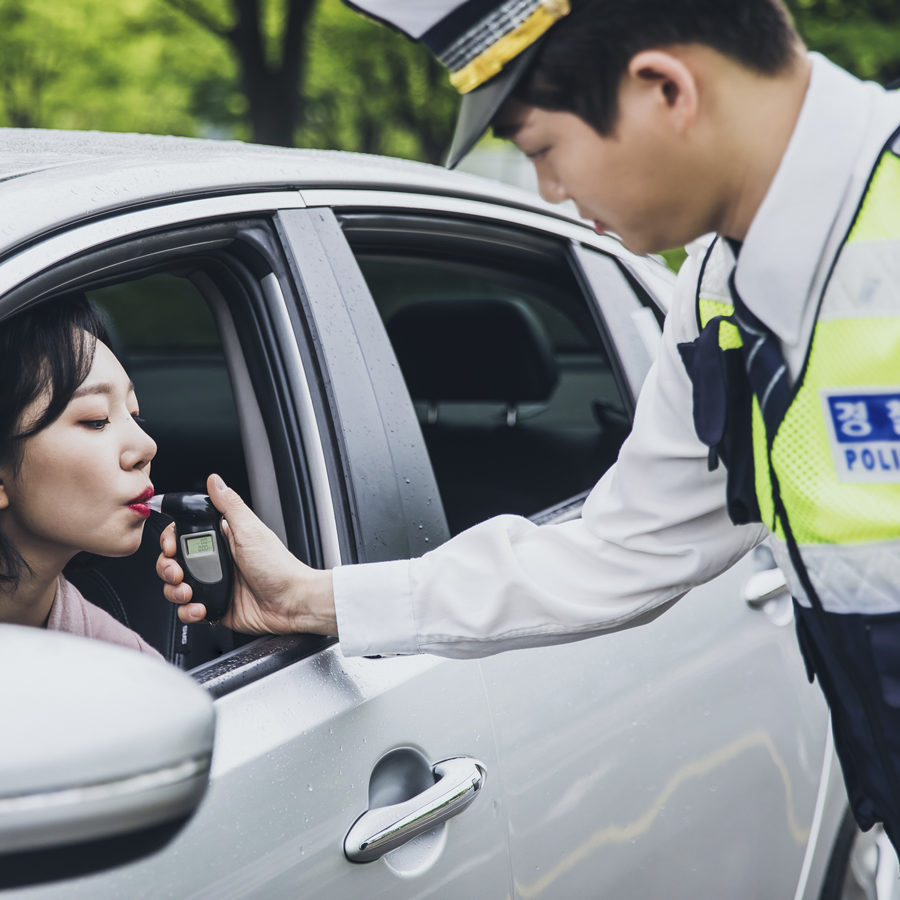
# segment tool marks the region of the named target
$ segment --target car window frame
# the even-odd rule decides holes
[[[341,468],[331,483],[336,505],[343,504],[344,517],[338,516],[344,562],[358,563],[416,558],[449,538],[449,530],[428,453],[395,356],[366,283],[337,220],[331,209],[282,210],[275,220],[290,260],[298,293],[294,316],[298,331],[305,331],[309,348],[317,353],[319,369],[328,402],[335,444]],[[344,491],[339,493],[339,477]]]
[[[281,371],[280,391],[294,418],[305,420],[293,429],[299,436],[292,443],[301,469],[306,469],[301,434],[319,442],[323,424],[311,404],[297,404],[298,378],[310,386],[293,329],[285,327],[289,303],[284,294],[293,294],[294,286],[286,270],[284,252],[272,226],[267,234],[261,223],[269,223],[282,202],[289,208],[303,207],[302,199],[292,191],[286,196],[274,192],[186,202],[112,216],[57,233],[0,262],[0,317],[50,296],[86,286],[97,286],[162,269],[176,260],[233,249],[242,221],[246,227],[240,239],[257,251],[263,250],[272,272],[253,271],[253,252],[244,252],[243,286],[259,295],[253,299],[267,333],[266,338]],[[334,644],[336,639],[310,635],[263,637],[188,672],[216,698]],[[328,517],[330,504],[319,499],[331,494],[329,472],[319,470],[315,479],[303,478],[294,489],[283,489],[283,463],[278,471],[279,489],[286,521],[292,505],[295,511],[305,504],[321,525]],[[266,274],[274,275],[283,292],[261,289]],[[313,552],[312,563],[323,564],[321,547]],[[244,334],[249,322],[234,320],[238,331]],[[252,367],[255,354],[245,353],[245,361]],[[342,561],[331,553],[327,563],[334,565]],[[285,377],[285,359],[292,363]],[[280,436],[288,443],[288,434]]]

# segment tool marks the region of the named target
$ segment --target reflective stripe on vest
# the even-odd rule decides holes
[[[753,406],[753,448],[756,492],[762,520],[773,533],[773,549],[794,596],[805,605],[811,605],[788,557],[783,523],[776,518],[769,464],[777,477],[784,510],[807,572],[826,612],[879,614],[900,611],[900,157],[887,148],[879,159],[851,229],[840,250],[823,294],[807,357],[788,410],[771,442],[771,457],[757,400]],[[700,281],[697,312],[701,329],[716,316],[730,317],[734,307],[723,297],[720,265]],[[735,325],[720,320],[718,339],[722,351],[742,344]]]

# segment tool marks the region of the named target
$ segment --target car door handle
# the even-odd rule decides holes
[[[780,568],[772,568],[753,573],[747,580],[743,590],[744,598],[748,606],[755,610],[762,610],[768,602],[788,592],[785,577]]]
[[[442,760],[433,766],[436,783],[423,792],[402,803],[368,810],[357,819],[345,838],[344,851],[348,860],[357,863],[371,862],[465,810],[482,789],[487,774],[481,761],[465,757]]]

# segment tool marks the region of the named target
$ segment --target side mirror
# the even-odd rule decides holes
[[[197,807],[206,790],[214,737],[214,713],[211,697],[188,676],[173,667],[129,649],[76,636],[13,625],[0,626],[0,858],[0,887],[54,879],[108,867],[157,849],[162,833],[169,837]]]

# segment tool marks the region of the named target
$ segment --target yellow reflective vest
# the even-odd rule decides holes
[[[754,483],[760,519],[771,531],[773,548],[794,596],[807,606],[810,602],[804,581],[790,557],[789,546],[793,542],[823,607],[828,611],[876,614],[900,611],[900,154],[899,138],[882,152],[824,289],[804,366],[792,388],[790,405],[777,427],[767,432],[756,395],[750,408]],[[703,330],[718,316],[718,347],[723,351],[742,347],[741,331],[730,320],[734,312],[721,266],[707,265],[696,296],[698,323]]]

